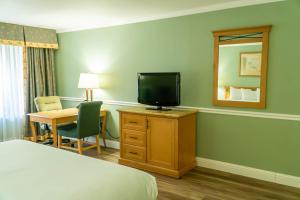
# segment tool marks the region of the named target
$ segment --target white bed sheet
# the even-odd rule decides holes
[[[149,174],[142,171],[101,160],[84,156],[71,152],[22,140],[14,140],[6,142],[0,142],[0,200],[155,200],[157,197],[157,187],[155,178]]]

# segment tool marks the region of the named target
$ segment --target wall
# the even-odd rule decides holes
[[[267,108],[262,110],[251,109],[219,108],[247,111],[280,113],[300,115],[300,106],[299,79],[300,69],[298,59],[300,42],[299,38],[300,32],[299,20],[300,16],[300,1],[290,0],[282,2],[239,8],[160,20],[91,30],[63,33],[58,35],[60,47],[56,54],[56,70],[58,94],[62,96],[73,97],[82,97],[83,90],[77,89],[79,74],[83,72],[97,72],[102,74],[105,88],[96,92],[97,96],[102,99],[136,102],[137,94],[137,72],[170,71],[180,71],[182,76],[182,105],[199,107],[214,108],[212,104],[213,60],[213,40],[212,31],[231,28],[246,27],[273,24],[270,41],[267,99]],[[300,161],[298,154],[300,150],[300,121],[295,121],[237,116],[207,113],[198,113],[197,142],[197,156],[268,170],[291,175],[300,176]],[[104,105],[111,110],[109,129],[113,135],[118,135],[118,117],[115,105]],[[78,103],[66,101],[65,106],[73,106]]]
[[[240,54],[244,52],[261,52],[261,45],[252,45],[234,46],[230,45],[232,46],[223,46],[219,48],[219,83],[218,81],[219,86],[235,86],[256,87],[260,87],[260,77],[242,76],[240,76]]]

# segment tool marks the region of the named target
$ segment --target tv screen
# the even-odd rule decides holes
[[[144,104],[156,106],[160,107],[165,106],[178,106],[180,103],[180,72],[174,72],[170,73],[138,73],[138,102]]]

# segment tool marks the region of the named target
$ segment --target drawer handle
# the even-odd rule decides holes
[[[129,152],[130,154],[137,155],[137,152]]]
[[[132,139],[138,140],[137,139],[139,138],[131,136],[129,137]]]
[[[133,124],[137,124],[137,122],[135,121],[129,121],[129,123]]]

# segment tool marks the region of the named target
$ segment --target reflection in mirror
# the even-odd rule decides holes
[[[261,76],[262,42],[258,42],[254,43],[228,44],[219,45],[219,59],[218,64],[219,68],[218,73],[218,91],[217,98],[218,100],[229,101],[256,102],[260,102],[260,84]]]

